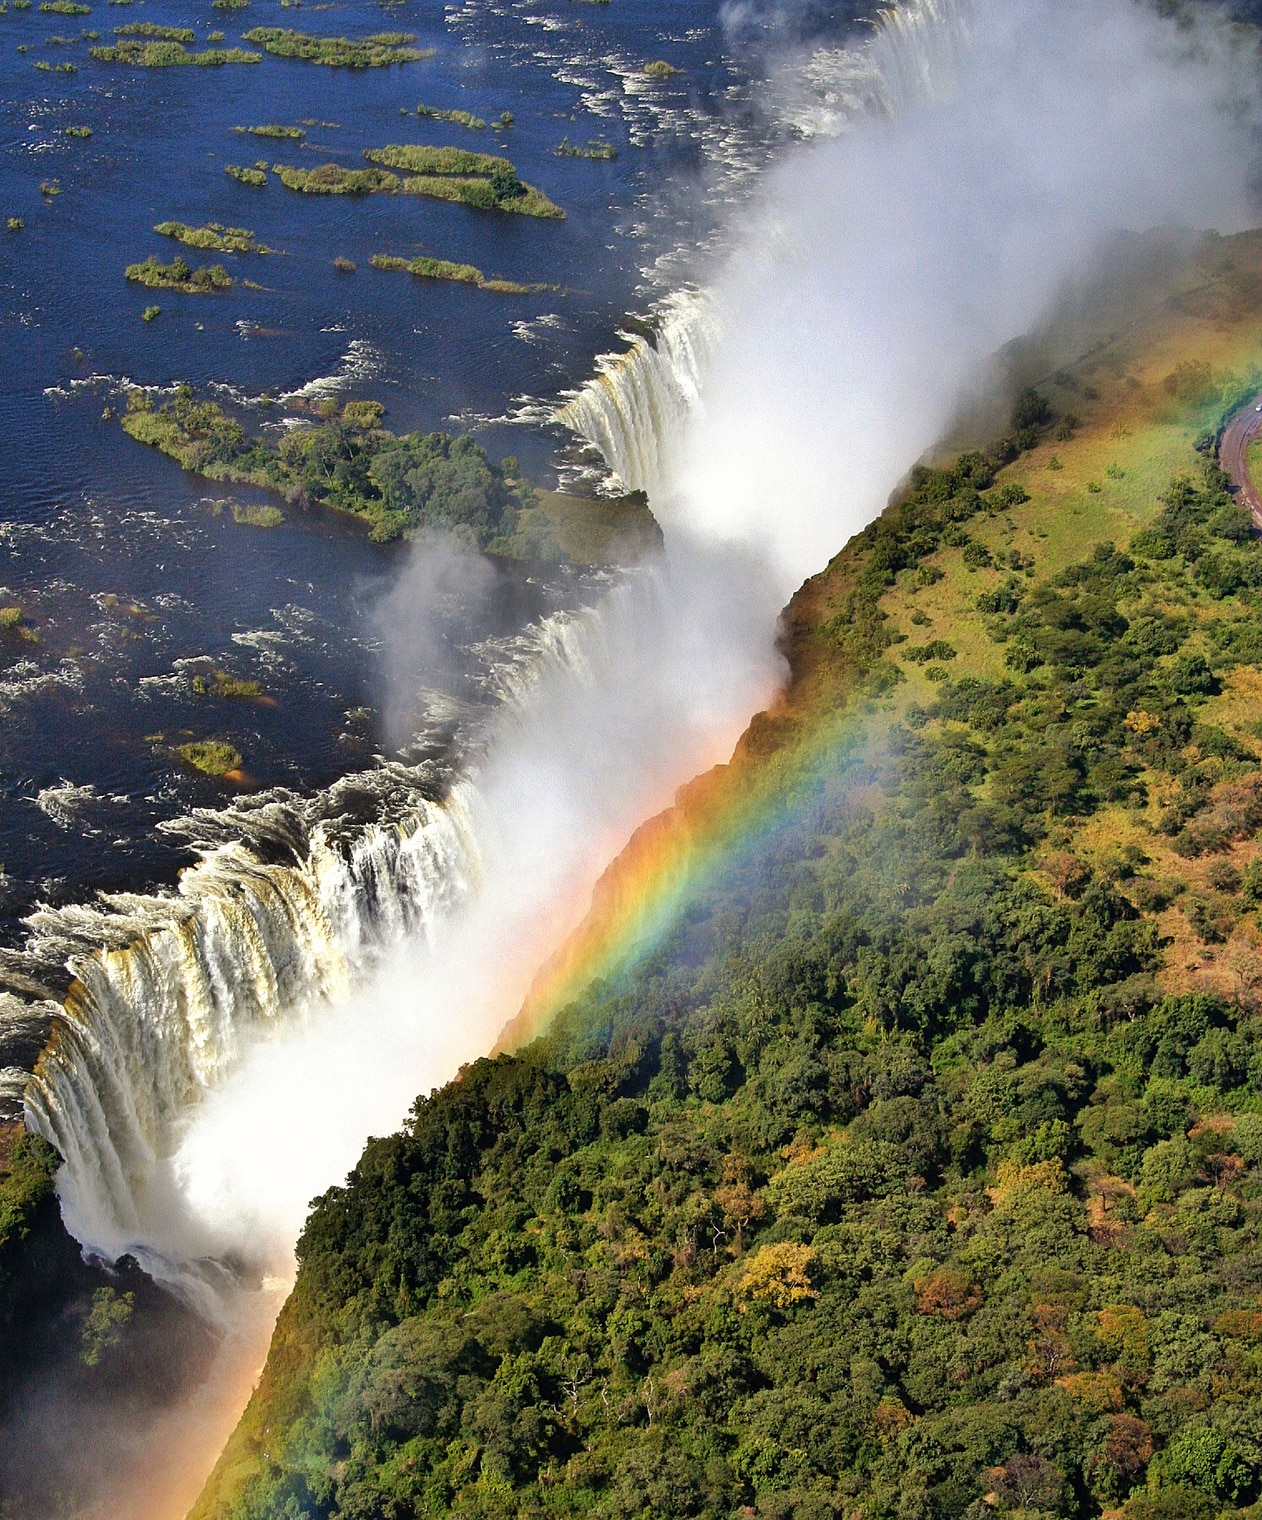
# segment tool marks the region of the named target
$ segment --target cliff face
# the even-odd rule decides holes
[[[1258,1354],[1262,1202],[1262,757],[1262,549],[1212,459],[1214,430],[1262,346],[1262,244],[1223,239],[1155,318],[1019,399],[1012,440],[913,475],[910,492],[800,591],[784,618],[793,678],[779,706],[754,721],[732,761],[684,789],[674,808],[643,827],[600,884],[588,922],[537,985],[501,1053],[418,1105],[404,1133],[370,1143],[349,1182],[318,1201],[300,1245],[300,1273],[260,1386],[195,1513],[199,1518],[476,1516],[786,1517],[1209,1516],[1239,1513],[1260,1494]]]
[[[112,1270],[85,1259],[62,1225],[52,1182],[58,1159],[51,1147],[15,1124],[0,1127],[0,1514],[19,1520],[88,1513],[99,1496],[136,1469],[134,1444],[170,1404],[189,1395],[206,1373],[214,1348],[212,1335],[195,1315],[125,1258]]]

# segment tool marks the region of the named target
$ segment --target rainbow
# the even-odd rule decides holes
[[[755,715],[728,764],[714,767],[680,789],[671,807],[642,824],[596,883],[587,917],[537,972],[520,1010],[502,1031],[494,1053],[517,1050],[546,1031],[555,1017],[596,982],[613,978],[660,945],[678,921],[681,910],[713,881],[753,859],[799,818],[823,788],[857,757],[863,736],[855,720],[832,710],[824,720],[790,705],[792,689],[773,710]]]

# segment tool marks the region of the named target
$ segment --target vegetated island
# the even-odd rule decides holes
[[[416,107],[416,115],[422,118],[460,125],[473,130],[484,130],[486,125],[484,120],[465,110],[456,108],[444,109],[421,104]]]
[[[174,747],[173,753],[187,765],[205,775],[218,779],[238,779],[242,773],[243,758],[234,746],[224,741],[204,740],[184,743]]]
[[[191,52],[181,43],[173,41],[147,41],[133,38],[119,41],[112,45],[89,48],[90,56],[99,61],[123,63],[139,67],[154,68],[185,66],[215,67],[233,64],[256,64],[261,62],[261,54],[237,48],[211,48],[198,52]]]
[[[240,182],[261,189],[267,185],[267,174],[265,169],[258,167],[226,165],[224,172]]]
[[[386,254],[374,254],[371,259],[372,267],[382,270],[401,270],[419,278],[450,281],[471,285],[480,289],[501,293],[518,295],[535,293],[553,289],[558,287],[536,284],[524,284],[496,278],[489,279],[475,266],[422,256],[410,260]]]
[[[279,251],[258,242],[252,230],[212,223],[202,227],[195,227],[176,221],[164,221],[154,226],[155,233],[173,238],[186,246],[220,252],[274,254]]]
[[[916,470],[907,493],[794,596],[781,629],[791,684],[735,753],[641,830],[599,887],[589,922],[543,978],[511,1054],[477,1062],[417,1104],[400,1134],[370,1141],[349,1180],[317,1200],[298,1248],[299,1273],[259,1386],[191,1517],[399,1515],[682,1517],[1016,1517],[1243,1520],[1262,1482],[1257,1393],[1259,1201],[1262,1196],[1262,743],[1262,548],[1213,459],[1216,429],[1262,345],[1262,236],[1224,239],[1150,329],[1104,344],[1040,388],[1003,445]],[[1210,367],[1218,399],[1196,407],[1164,387],[1184,360]],[[953,654],[905,662],[910,628]]]
[[[565,213],[541,191],[521,181],[513,164],[507,158],[457,148],[414,145],[389,145],[382,148],[365,150],[364,157],[373,163],[406,173],[401,192],[455,201],[477,209],[501,210],[548,219],[564,219]]]
[[[477,210],[498,210],[548,219],[564,219],[566,214],[541,191],[521,181],[509,159],[451,147],[391,145],[382,148],[365,150],[364,157],[382,168],[350,169],[331,163],[311,168],[275,163],[271,170],[287,188],[301,193],[322,195],[411,194],[458,202]]]
[[[588,159],[594,161],[614,161],[618,155],[618,149],[611,144],[602,140],[593,140],[584,147],[571,143],[567,137],[553,150],[556,156]]]
[[[168,265],[160,264],[154,255],[150,255],[145,261],[126,266],[125,279],[152,289],[163,289],[194,293],[206,293],[229,288],[233,282],[226,270],[218,264],[193,268],[179,256]]]
[[[244,34],[243,40],[263,47],[267,53],[283,58],[297,59],[327,66],[359,69],[381,67],[434,57],[436,49],[417,49],[409,45],[417,40],[414,34],[395,32],[376,33],[361,39],[317,36],[285,28],[259,26]]]
[[[233,128],[234,132],[274,139],[301,140],[307,135],[303,128],[293,126],[269,124],[256,126],[242,127],[238,126]]]
[[[353,402],[323,407],[319,424],[291,430],[277,444],[251,435],[216,403],[198,400],[191,387],[181,386],[172,399],[157,407],[148,391],[132,389],[121,423],[130,436],[171,456],[184,468],[211,479],[266,487],[297,503],[315,503],[363,518],[377,543],[430,531],[451,533],[473,547],[514,559],[561,559],[573,543],[583,555],[602,537],[610,554],[636,542],[654,548],[660,536],[642,495],[627,497],[602,517],[595,502],[586,541],[573,516],[580,508],[556,506],[550,493],[538,493],[522,478],[514,458],[494,467],[474,438],[443,433],[395,435],[380,427],[383,409],[378,402]]]

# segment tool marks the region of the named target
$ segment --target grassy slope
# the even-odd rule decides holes
[[[195,1512],[196,1517],[444,1512],[451,1503],[461,1514],[505,1515],[600,1512],[634,1515],[757,1513],[804,1517],[835,1515],[1085,1514],[1119,1503],[1142,1472],[1154,1441],[1174,1447],[1187,1419],[1202,1420],[1213,1399],[1248,1404],[1257,1377],[1249,1352],[1242,1346],[1224,1371],[1197,1379],[1185,1347],[1186,1372],[1153,1371],[1142,1309],[1129,1350],[1102,1305],[1155,1291],[1131,1284],[1128,1252],[1116,1248],[1124,1237],[1151,1265],[1151,1282],[1183,1271],[1188,1239],[1179,1236],[1172,1205],[1158,1203],[1142,1226],[1127,1199],[1142,1178],[1138,1155],[1128,1155],[1124,1138],[1088,1142],[1084,1159],[1071,1147],[1043,1162],[1024,1154],[1020,1124],[1015,1134],[1004,1128],[1005,1115],[983,1121],[990,1126],[984,1156],[957,1137],[977,1126],[980,1100],[969,1086],[970,1075],[1032,1072],[1036,1063],[1008,1048],[994,1052],[1009,1036],[991,1035],[974,1049],[962,1034],[923,1032],[940,1082],[939,1113],[949,1115],[957,1153],[936,1163],[943,1168],[940,1188],[932,1183],[923,1205],[918,1165],[902,1162],[904,1187],[897,1207],[863,1201],[862,1191],[853,1194],[860,1207],[842,1210],[842,1222],[818,1229],[820,1214],[802,1200],[810,1165],[824,1167],[846,1142],[835,1127],[851,1099],[836,1100],[830,1125],[807,1106],[794,1138],[794,1122],[776,1131],[791,1103],[748,1095],[754,1083],[746,1026],[749,1002],[771,999],[764,1013],[778,1005],[767,985],[758,990],[759,960],[777,968],[779,953],[805,924],[811,933],[827,927],[827,910],[810,892],[771,937],[751,945],[735,926],[710,941],[708,951],[692,948],[703,982],[709,976],[710,1001],[690,991],[683,1015],[666,1010],[652,1035],[625,1034],[626,1021],[648,1017],[657,985],[648,971],[630,982],[621,1002],[597,988],[522,1062],[499,1062],[441,1094],[420,1112],[413,1140],[379,1142],[366,1155],[350,1193],[329,1195],[305,1242],[300,1282],[279,1326],[261,1385]],[[1176,403],[1162,384],[1179,361],[1208,361],[1215,369],[1240,372],[1262,355],[1262,241],[1254,236],[1219,245],[1210,264],[1189,278],[1179,301],[1130,334],[1071,367],[1068,386],[1050,389],[1058,412],[1073,410],[1084,420],[1072,440],[1041,443],[1000,475],[999,483],[1022,483],[1031,499],[994,516],[978,515],[967,522],[969,536],[995,554],[1018,552],[1034,561],[1034,582],[1040,586],[1071,565],[1088,559],[1102,539],[1124,545],[1160,511],[1157,497],[1177,471],[1193,471],[1199,466],[1190,444],[1215,411]],[[926,728],[939,755],[967,739],[964,725],[931,716],[943,684],[930,679],[931,667],[899,658],[904,645],[894,643],[882,657],[878,640],[865,646],[855,626],[865,618],[872,629],[902,635],[908,644],[944,639],[956,652],[948,673],[956,687],[964,677],[1000,682],[1010,674],[985,617],[975,609],[980,592],[1005,580],[997,569],[968,571],[962,549],[939,547],[920,566],[943,573],[938,580],[904,570],[873,607],[856,600],[871,560],[871,536],[861,536],[796,595],[785,619],[793,682],[774,711],[753,722],[731,766],[723,767],[687,788],[672,812],[646,826],[602,884],[590,922],[580,932],[574,964],[588,964],[603,935],[617,929],[628,898],[638,890],[644,859],[660,856],[663,838],[697,842],[713,831],[714,821],[771,778],[793,768],[799,739],[834,718],[860,718],[867,742],[877,752],[883,737]],[[475,1306],[463,1314],[468,1320],[488,1289],[540,1291],[573,1345],[587,1344],[607,1371],[604,1415],[598,1399],[574,1398],[564,1411],[549,1404],[557,1423],[568,1426],[537,1487],[517,1488],[509,1465],[495,1468],[490,1417],[465,1410],[462,1438],[435,1452],[419,1437],[403,1448],[386,1483],[398,1507],[386,1511],[382,1488],[365,1488],[359,1507],[345,1484],[344,1457],[331,1465],[322,1430],[340,1421],[348,1429],[344,1391],[338,1394],[338,1359],[350,1354],[327,1349],[338,1342],[369,1344],[400,1314],[407,1325],[442,1320],[444,1301]],[[1097,903],[1113,884],[1140,903],[1139,928],[1127,931],[1133,944],[1153,944],[1143,934],[1141,880],[1170,881],[1175,904],[1161,910],[1155,928],[1165,937],[1151,966],[1162,991],[1215,987],[1232,996],[1252,991],[1257,921],[1237,908],[1220,943],[1195,933],[1176,890],[1180,882],[1197,892],[1211,865],[1225,856],[1242,870],[1259,853],[1250,837],[1210,856],[1180,856],[1158,827],[1162,803],[1176,789],[1168,771],[1153,767],[1138,776],[1148,800],[1133,792],[1129,801],[1060,811],[1036,832],[1036,844],[1023,858],[1024,875],[1045,911],[1075,933],[1087,909],[1064,883],[1066,857],[1096,876]],[[570,1070],[526,1127],[527,1137],[569,1121],[569,1090],[576,1105],[591,1090],[599,1107],[646,1114],[663,1209],[679,1171],[707,1177],[705,1187],[714,1189],[715,1229],[727,1226],[713,1253],[677,1249],[673,1265],[650,1269],[649,1258],[665,1236],[662,1222],[646,1224],[636,1185],[621,1189],[615,1176],[626,1164],[635,1135],[601,1123],[601,1138],[558,1141],[562,1149],[544,1158],[548,1178],[567,1144],[588,1157],[583,1182],[598,1198],[610,1194],[603,1220],[596,1229],[590,1193],[574,1204],[559,1203],[532,1183],[536,1157],[497,1169],[493,1148],[481,1150],[481,1161],[455,1163],[453,1149],[470,1143],[461,1125],[474,1120],[444,1121],[443,1113],[493,1100],[484,1096],[496,1083],[527,1079],[513,1074]],[[537,1268],[488,1265],[484,1244],[470,1250],[479,1267],[432,1266],[434,1277],[424,1287],[426,1266],[401,1268],[396,1237],[414,1227],[432,1248],[445,1230],[454,1239],[457,1225],[440,1226],[441,1208],[425,1196],[476,1175],[478,1192],[469,1198],[467,1235],[480,1229],[478,1209],[499,1211],[500,1229],[540,1234]],[[1024,1015],[1043,1028],[1051,1061],[1054,1030],[1075,1059],[1103,1074],[1089,1110],[1074,1098],[1074,1129],[1092,1135],[1114,1111],[1116,1086],[1136,1081],[1132,1056],[1124,1060],[1090,1029],[1103,1015],[1092,1000],[1090,957],[1083,958],[1086,982],[1066,983],[1060,1003],[1039,1007],[1036,999]],[[830,1488],[824,1479],[793,1478],[794,1464],[805,1471],[813,1444],[826,1445],[824,1431],[844,1428],[850,1407],[831,1406],[816,1432],[785,1424],[799,1418],[792,1393],[824,1386],[806,1346],[814,1336],[828,1353],[865,1411],[857,1429],[868,1434],[842,1455],[821,1458],[834,1480],[843,1466],[863,1474]],[[894,1060],[888,1046],[899,1042],[897,1017],[880,1033],[885,1015],[870,1012],[866,1019],[831,1032],[823,1010],[794,1015],[807,1021],[794,1049],[808,1062],[813,1040],[836,1063],[853,1072],[861,1107],[882,1084],[873,1066],[860,1076],[864,1063]],[[1226,671],[1222,692],[1196,708],[1199,722],[1227,732],[1243,751],[1256,755],[1257,697],[1262,694],[1257,666],[1237,663]],[[1229,1492],[1243,1501],[1256,1478],[1209,1475],[1200,1488],[1187,1487],[1195,1461],[1166,1467],[1168,1501],[1146,1499],[1141,1486],[1127,1512],[1187,1518],[1216,1512],[1208,1494],[1217,1494],[1220,1509]],[[853,1295],[875,1293],[884,1268],[872,1265],[875,1254],[904,1252],[889,1278],[893,1298],[871,1299],[860,1318],[895,1327],[901,1347],[861,1353],[825,1318],[825,1307],[854,1329]],[[689,1332],[702,1350],[636,1347],[635,1315],[684,1323],[691,1303],[710,1316],[704,1331]],[[1210,1244],[1208,1258],[1196,1255],[1205,1243],[1191,1250],[1201,1264],[1208,1260],[1211,1271],[1218,1250],[1242,1252],[1237,1287],[1247,1298],[1257,1292],[1256,1273],[1244,1263],[1256,1257],[1250,1202],[1232,1203],[1237,1230]],[[988,1382],[976,1359],[986,1360],[973,1334],[973,1352],[957,1350],[966,1341],[965,1323],[987,1298],[976,1324],[991,1336],[1015,1338],[1015,1357],[1008,1383]],[[749,1413],[759,1395],[729,1396],[717,1365],[706,1364],[706,1356],[753,1357],[768,1392],[784,1402]],[[607,1255],[623,1283],[623,1299],[596,1341],[582,1342],[583,1299],[606,1291],[599,1286]],[[731,1049],[724,1021],[743,1031],[736,1045],[751,1082],[733,1092],[726,1076],[712,1080],[716,1049]],[[948,1408],[937,1409],[942,1388],[949,1385],[965,1392],[965,1405],[978,1411],[964,1472],[945,1472],[943,1452],[966,1446],[958,1393],[948,1394]],[[846,788],[840,810],[859,809],[891,786],[876,765]],[[672,1087],[661,1020],[678,1028],[686,1058],[688,1098]],[[1186,585],[1171,592],[1192,627],[1191,646],[1215,609]],[[743,984],[710,969],[724,935],[746,960]],[[1060,1383],[1035,1364],[1063,1354],[1072,1369],[1076,1356],[1088,1381]],[[549,1019],[548,982],[515,1031],[518,1042]],[[437,1489],[410,1489],[398,1462],[443,1470]],[[694,1477],[682,1474],[674,1491],[655,1489],[654,1464],[664,1473],[674,1460],[694,1462]],[[931,848],[921,862],[949,898],[958,867],[932,858]],[[1051,1424],[1075,1421],[1083,1451],[1098,1439],[1097,1456],[1073,1456],[1069,1436],[1051,1438]],[[1141,846],[1149,864],[1133,876],[1114,869],[1122,845]],[[738,1215],[745,1214],[749,1252],[760,1220],[767,1250],[792,1247],[778,1256],[744,1255]],[[862,975],[848,970],[855,1008],[878,1006]],[[997,773],[954,795],[962,808],[995,788]],[[568,1227],[591,1245],[563,1272]],[[806,840],[825,860],[832,852],[844,867],[845,828],[823,846]],[[637,1061],[647,1061],[642,1039],[649,1039],[658,1074],[649,1081],[634,1074]],[[918,974],[928,986],[941,969],[927,957],[917,966],[913,958],[912,991]],[[940,769],[918,783],[949,796],[949,778]],[[361,1369],[348,1376],[363,1398],[365,1377],[378,1400],[388,1399]],[[653,1400],[664,1399],[665,1436],[654,1434]],[[847,1006],[826,976],[815,997]],[[563,1373],[552,1368],[556,1405],[565,1405]],[[743,1186],[764,1200],[752,1208],[734,1197]],[[892,686],[887,679],[872,678],[895,664],[905,679]],[[694,893],[693,918],[705,920],[705,892]],[[1016,1456],[1004,1458],[1016,1442],[1019,1452],[1045,1452],[1021,1465]],[[781,876],[806,869],[800,859],[782,860]],[[550,1340],[518,1358],[539,1357],[539,1378]],[[446,1122],[446,1163],[432,1131]],[[1073,1164],[1072,1202],[1058,1166]],[[1202,1108],[1221,1102],[1212,1089],[1200,1089]],[[1203,1142],[1207,1126],[1190,1123],[1192,1144]],[[1126,1222],[1110,1237],[1110,1207]],[[668,1289],[681,1296],[669,1310],[660,1308]],[[797,1359],[785,1381],[786,1344]],[[430,1236],[415,1222],[430,1208]],[[1011,1029],[1011,1013],[985,1017]],[[1101,986],[1128,968],[1099,972]],[[1019,1170],[1023,1164],[1050,1168],[1036,1176]],[[514,1213],[508,1200],[528,1199],[530,1206]],[[469,1479],[469,1463],[482,1463],[482,1477]],[[493,1345],[494,1336],[476,1328],[483,1347]],[[491,1389],[501,1388],[506,1361],[492,1380]],[[598,1037],[583,1029],[592,1025],[615,1032]],[[627,1442],[636,1441],[643,1456],[627,1455]],[[1249,1318],[1233,1297],[1229,1313]],[[802,1443],[802,1450],[780,1451],[776,1444]],[[862,1113],[851,1127],[861,1145]],[[1048,469],[1051,455],[1059,456],[1063,469]],[[852,1259],[857,1250],[866,1265],[858,1272]],[[619,1313],[626,1321],[616,1334],[611,1328]],[[870,1398],[863,1394],[864,1379],[874,1380]],[[943,1339],[928,1349],[929,1330]],[[977,1485],[993,1485],[984,1502]],[[858,869],[869,869],[863,855],[854,857]],[[341,1493],[341,1511],[332,1505],[334,1491]],[[1182,1143],[1177,1123],[1170,1144]],[[1010,1264],[997,1277],[996,1260]],[[1097,494],[1086,489],[1093,480],[1102,487]],[[363,1261],[386,1261],[379,1271]],[[942,1244],[947,1225],[954,1244]],[[1247,1094],[1231,1101],[1248,1107]],[[636,1274],[649,1274],[637,1290]],[[1024,1248],[1037,1258],[1032,1262],[1021,1255]],[[786,895],[787,886],[765,888]]]

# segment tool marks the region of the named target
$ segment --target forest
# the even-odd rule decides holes
[[[683,897],[666,930],[572,1002],[524,1050],[475,1063],[447,1088],[419,1099],[403,1133],[370,1142],[349,1181],[316,1201],[264,1377],[195,1514],[233,1520],[410,1520],[423,1515],[816,1520],[975,1520],[987,1516],[1202,1520],[1244,1514],[1262,1495],[1262,961],[1255,932],[1262,895],[1262,728],[1234,698],[1262,658],[1262,547],[1214,460],[1210,431],[1121,542],[1099,537],[1058,569],[999,545],[1030,498],[1014,460],[1034,449],[1072,468],[1077,419],[1026,393],[1003,445],[915,472],[905,496],[800,593],[785,622],[795,683],[782,710],[754,724],[731,770],[740,793],[762,790],[758,826],[739,829]],[[947,565],[968,586],[980,653],[924,610]],[[916,644],[891,613],[911,605]]]
[[[365,518],[375,541],[387,542],[410,530],[433,529],[453,534],[482,549],[515,530],[515,509],[532,503],[516,494],[472,437],[417,433],[396,437],[379,426],[384,409],[372,401],[326,406],[317,425],[289,430],[277,447],[250,434],[216,403],[198,400],[191,387],[180,386],[171,400],[155,407],[148,391],[132,389],[121,424],[133,438],[162,450],[188,469],[213,479],[259,485]]]

